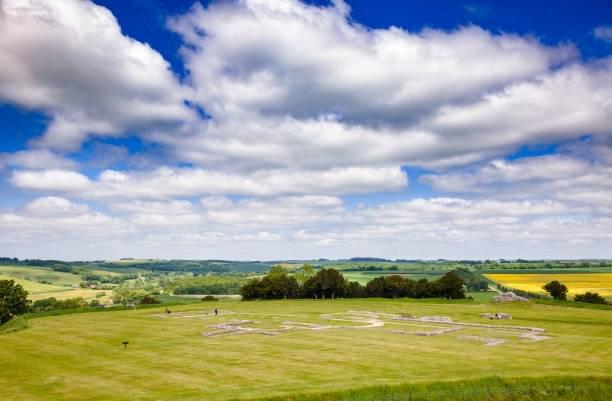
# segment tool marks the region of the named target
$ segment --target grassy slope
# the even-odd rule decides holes
[[[106,294],[104,298],[98,298],[102,301],[107,301],[112,294],[111,290],[96,290],[77,288],[72,288],[72,285],[78,285],[82,280],[80,276],[74,274],[54,271],[48,268],[41,267],[11,266],[0,266],[0,280],[13,280],[18,284],[22,285],[25,290],[29,292],[29,298],[35,301],[40,299],[52,297],[59,299],[64,299],[78,297],[82,297],[88,300],[94,299],[97,293],[102,292]],[[113,275],[118,273],[110,273],[99,271],[93,271],[97,273]],[[43,280],[52,284],[41,283]]]
[[[228,320],[227,316],[192,319],[166,319],[155,316],[155,309],[69,315],[28,320],[29,328],[20,332],[3,334],[0,352],[3,368],[13,373],[9,376],[0,375],[0,384],[5,398],[15,401],[66,400],[94,400],[219,400],[262,397],[300,393],[344,390],[357,387],[479,378],[493,376],[610,376],[612,365],[608,351],[612,343],[612,313],[608,310],[580,309],[537,304],[517,305],[501,305],[464,301],[459,302],[372,299],[368,300],[238,302],[226,301],[172,307],[173,311],[202,311],[216,308],[249,314],[229,317],[259,320],[265,326],[272,327],[282,320],[318,321],[321,313],[362,310],[423,315],[448,315],[459,321],[483,322],[479,313],[500,311],[512,313],[515,318],[510,324],[544,327],[555,337],[546,341],[534,343],[516,341],[495,347],[461,341],[450,335],[435,337],[402,336],[385,333],[383,328],[367,330],[290,331],[278,336],[245,335],[221,337],[204,337],[199,334],[208,329],[209,324]],[[130,341],[128,349],[123,349],[121,341]]]
[[[4,324],[0,325],[0,334],[7,333],[15,332],[26,329],[28,326],[27,320],[23,316],[18,316],[9,321]]]
[[[0,266],[0,274],[22,279],[36,282],[44,280],[52,283],[52,285],[59,286],[69,286],[73,284],[79,284],[81,280],[81,276],[69,273],[53,271],[52,269],[41,267],[11,266]]]
[[[10,275],[0,274],[0,280],[13,280],[17,284],[21,285],[31,295],[43,293],[53,293],[58,292],[65,291],[70,289],[70,287],[64,287],[56,285],[49,284],[45,284],[20,278]]]

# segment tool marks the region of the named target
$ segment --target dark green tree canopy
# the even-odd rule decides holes
[[[464,282],[454,271],[448,272],[441,278],[435,282],[438,296],[443,297],[449,299],[458,299],[465,298],[465,293],[463,288]]]
[[[375,278],[367,283],[365,293],[370,297],[384,297],[384,292],[385,284],[384,275],[379,277]]]
[[[343,297],[347,283],[345,279],[341,273],[334,269],[327,269],[323,268],[317,272],[314,276],[307,280],[304,285],[304,290],[306,294],[314,297],[323,299],[328,298],[334,298],[338,296]]]
[[[253,279],[241,287],[240,292],[244,300],[261,299],[290,299],[297,298],[299,294],[299,287],[298,282],[295,277],[289,275],[285,269],[281,266],[273,266],[268,274],[262,278]]]
[[[465,298],[464,288],[464,281],[457,275],[452,272],[445,274],[442,278],[431,282],[425,279],[414,281],[397,274],[376,277],[363,286],[358,282],[348,282],[340,272],[332,268],[322,268],[301,284],[297,276],[301,278],[299,270],[292,276],[282,266],[274,266],[266,276],[251,280],[241,287],[240,292],[244,300],[265,299],[285,299],[298,298],[333,299],[337,297],[353,298],[370,297],[400,298],[404,297],[421,298],[443,297],[450,299],[456,299]]]
[[[414,283],[412,280],[406,279],[398,275],[389,275],[384,277],[383,286],[384,284],[383,296],[389,298],[394,298],[407,297],[413,291],[414,287]]]
[[[542,288],[546,291],[555,299],[562,300],[566,300],[568,290],[567,286],[566,286],[558,281],[554,280],[544,285]]]
[[[607,304],[607,302],[604,297],[600,296],[598,293],[587,292],[583,294],[576,294],[573,301],[580,302],[599,304]]]
[[[0,324],[4,324],[10,320],[16,315],[22,314],[28,311],[30,302],[27,298],[28,292],[24,290],[22,286],[18,284],[15,284],[14,280],[0,280]]]

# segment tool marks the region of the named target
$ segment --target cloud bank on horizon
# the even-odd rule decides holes
[[[396,258],[612,258],[612,62],[609,26],[595,26],[591,31],[609,55],[586,58],[569,39],[551,46],[533,36],[496,32],[472,24],[447,30],[431,27],[416,31],[394,26],[373,29],[351,18],[351,4],[337,0],[328,5],[314,5],[295,0],[254,0],[214,1],[205,6],[196,3],[184,13],[169,17],[164,28],[181,40],[180,56],[185,72],[182,77],[163,56],[144,39],[127,36],[111,10],[88,0],[1,0],[0,5],[0,104],[26,116],[25,124],[44,118],[44,128],[1,154],[0,253],[6,256],[76,259],[128,257],[260,259],[377,256]],[[17,137],[10,125],[1,125],[3,140]]]

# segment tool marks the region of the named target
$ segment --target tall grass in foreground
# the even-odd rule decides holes
[[[612,377],[555,377],[533,378],[508,378],[492,377],[475,380],[406,385],[370,387],[360,389],[314,394],[299,394],[281,397],[256,399],[251,401],[404,401],[544,401],[610,401],[612,397]]]

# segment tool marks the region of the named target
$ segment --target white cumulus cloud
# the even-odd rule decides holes
[[[110,11],[89,1],[73,0],[50,1],[44,0],[3,0],[0,4],[0,100],[11,102],[29,109],[41,110],[51,116],[52,120],[39,144],[61,149],[76,149],[89,134],[117,135],[128,129],[143,130],[191,119],[191,112],[182,104],[189,91],[179,84],[162,56],[149,46],[123,35],[117,21]]]

